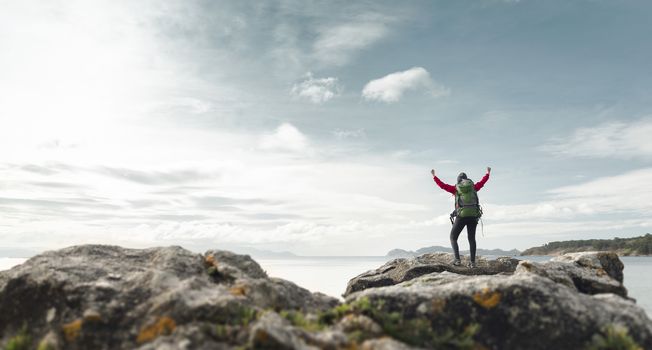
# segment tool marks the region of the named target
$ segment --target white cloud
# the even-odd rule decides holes
[[[627,230],[633,233],[638,231],[642,228],[649,227],[649,222],[643,219],[631,219],[627,220],[617,219],[609,220],[583,220],[563,221],[559,220],[539,221],[524,221],[485,223],[485,233],[495,237],[499,235],[504,237],[525,236],[530,236],[532,240],[536,240],[535,236],[556,236],[556,240],[563,240],[578,239],[578,235],[581,234],[587,239],[586,234],[592,234],[594,238],[597,233],[614,232],[620,230]],[[505,246],[510,248],[514,246],[510,245]]]
[[[540,202],[514,205],[499,205],[487,202],[483,205],[488,219],[493,220],[510,222],[531,220],[554,221],[561,221],[571,219],[598,219],[604,215],[617,214],[623,218],[649,216],[652,212],[652,204],[649,200],[652,196],[652,184],[649,180],[652,176],[652,168],[645,168],[615,176],[605,177],[570,186],[561,187],[548,191],[551,198]]]
[[[170,142],[168,135],[162,134],[159,140],[149,139],[145,143],[155,145],[166,159],[141,158],[138,154],[151,155],[149,150],[132,147],[130,140],[123,140],[131,151],[121,153],[120,159],[106,158],[106,154],[99,152],[92,158],[79,159],[79,164],[43,162],[29,164],[0,162],[0,174],[6,187],[0,195],[0,208],[5,214],[0,220],[0,227],[8,227],[2,241],[7,246],[43,244],[43,249],[59,246],[65,236],[68,244],[89,242],[144,246],[159,244],[186,244],[194,240],[204,240],[210,245],[225,242],[262,245],[292,243],[292,250],[305,253],[311,244],[318,248],[331,243],[329,250],[315,248],[314,254],[373,254],[379,247],[362,245],[367,239],[378,235],[389,236],[416,232],[424,227],[404,224],[430,213],[423,200],[415,199],[424,194],[406,187],[406,183],[414,183],[407,174],[415,173],[413,167],[386,159],[365,158],[354,161],[288,157],[275,157],[287,151],[271,149],[264,152],[245,147],[249,142],[261,140],[250,135],[231,135],[193,131],[176,135],[181,142]],[[291,140],[291,126],[287,124],[278,128],[276,142]],[[130,165],[118,167],[114,162],[126,162]],[[391,248],[387,246],[375,253],[380,253]]]
[[[652,168],[644,168],[619,175],[600,178],[578,185],[563,187],[550,191],[559,200],[574,204],[580,207],[584,207],[583,211],[598,212],[604,213],[609,212],[642,213],[648,215],[652,213],[652,204],[649,199],[652,198],[652,183],[649,182],[652,177]]]
[[[368,100],[382,101],[388,103],[396,102],[400,100],[405,92],[413,90],[422,90],[434,97],[439,97],[448,95],[451,92],[446,88],[439,85],[432,80],[428,71],[421,67],[414,67],[404,71],[389,74],[381,78],[373,80],[367,83],[363,89],[362,96]]]
[[[275,157],[288,151],[271,148],[263,152],[245,146],[261,139],[250,135],[232,135],[194,132],[178,138],[187,142],[171,144],[169,135],[160,135],[159,143],[152,140],[167,158],[163,161],[141,158],[137,153],[149,155],[149,151],[131,147],[119,159],[135,157],[130,167],[109,173],[95,170],[94,162],[106,167],[115,161],[100,152],[79,161],[78,167],[56,163],[14,164],[0,163],[0,170],[5,186],[0,198],[0,208],[5,214],[0,220],[0,225],[8,228],[2,242],[7,245],[27,244],[28,237],[34,237],[30,244],[57,245],[65,236],[70,243],[97,242],[144,246],[156,244],[183,244],[195,240],[206,240],[207,244],[222,243],[258,244],[262,247],[285,244],[287,249],[304,254],[380,254],[398,246],[420,247],[435,244],[446,244],[450,225],[448,218],[450,202],[435,198],[438,192],[421,165],[411,165],[389,157],[327,160],[322,157],[307,158]],[[640,231],[648,223],[652,208],[648,201],[652,196],[652,186],[647,185],[646,179],[652,178],[652,167],[551,190],[546,201],[519,205],[498,205],[485,201],[485,230],[488,235],[504,240],[504,248],[515,247],[508,237],[519,235],[543,236],[553,234],[565,235],[614,230]],[[286,124],[267,136],[284,134],[283,129],[290,130],[293,126]],[[213,201],[196,201],[202,197]]]
[[[553,139],[550,143],[540,148],[544,151],[561,156],[594,158],[601,157],[625,158],[648,157],[652,156],[652,117],[630,122],[608,122],[596,126],[576,129],[570,137]]]
[[[170,101],[170,107],[178,107],[188,111],[193,114],[200,114],[208,112],[211,110],[212,106],[209,102],[196,98],[186,97],[177,98]]]
[[[343,23],[330,27],[324,27],[319,30],[319,35],[313,46],[313,54],[316,60],[324,64],[340,66],[348,63],[353,56],[359,51],[368,47],[376,43],[385,37],[390,33],[388,24],[394,20],[391,18],[374,14],[369,14],[360,16],[351,21]]]
[[[288,123],[284,123],[277,128],[272,134],[264,135],[260,140],[259,145],[263,150],[284,151],[300,153],[309,151],[309,140],[304,134],[293,125]]]
[[[366,137],[366,133],[364,129],[360,128],[361,129],[352,129],[354,130],[346,129],[337,129],[333,131],[333,135],[334,135],[336,139],[340,140],[365,138]]]
[[[300,83],[296,84],[292,87],[291,94],[295,96],[308,99],[313,103],[320,104],[328,101],[340,95],[341,88],[338,83],[338,79],[334,77],[322,78],[314,78],[312,73],[307,73],[305,80]]]

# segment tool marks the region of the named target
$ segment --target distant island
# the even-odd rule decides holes
[[[453,251],[451,247],[435,246],[431,246],[429,247],[421,248],[415,251],[411,251],[400,249],[394,249],[390,251],[385,255],[388,257],[412,257],[422,255],[422,254],[439,252],[452,253]],[[507,251],[499,249],[477,249],[477,255],[484,255],[507,256],[517,256],[521,254],[521,252],[515,249]],[[459,252],[462,254],[469,254],[468,250]]]
[[[246,254],[251,256],[257,259],[284,259],[295,258],[299,257],[299,256],[289,251],[277,251],[265,250],[247,247],[248,248],[240,248],[235,251],[241,254]]]
[[[623,256],[648,255],[652,255],[652,234],[648,233],[646,235],[637,237],[629,238],[599,239],[582,240],[560,241],[551,242],[538,247],[535,247],[524,250],[520,255],[559,255],[572,252],[595,251],[611,251]]]

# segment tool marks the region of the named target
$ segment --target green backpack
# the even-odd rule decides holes
[[[456,185],[456,195],[455,204],[457,216],[464,218],[465,217],[474,217],[479,218],[482,214],[477,193],[474,187],[474,183],[468,179],[464,179]]]

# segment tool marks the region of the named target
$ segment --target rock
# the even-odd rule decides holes
[[[312,293],[305,289],[299,287],[292,282],[277,278],[269,278],[271,279],[250,280],[240,285],[244,290],[242,293],[250,300],[261,307],[278,310],[283,309],[296,309],[321,310],[330,308],[336,306],[339,302],[334,298],[327,296],[322,293]]]
[[[205,253],[206,259],[209,263],[216,264],[214,265],[228,267],[229,271],[233,271],[238,277],[247,277],[255,279],[265,278],[268,276],[263,269],[248,255],[241,255],[226,251],[209,250]]]
[[[611,341],[631,342],[641,348],[652,348],[652,323],[643,310],[626,297],[627,293],[622,284],[622,263],[614,254],[593,252],[567,255],[546,263],[520,262],[514,271],[482,276],[454,273],[452,269],[426,274],[387,286],[371,287],[352,293],[347,293],[346,300],[350,304],[363,302],[368,315],[394,338],[409,345],[430,348],[462,347],[496,349],[598,348]],[[388,275],[393,265],[404,270],[417,264],[413,262],[394,261],[365,276]],[[433,269],[441,269],[441,262],[435,261]],[[349,282],[352,286],[360,276]]]
[[[296,334],[297,332],[289,323],[274,312],[268,312],[263,315],[254,325],[250,334],[250,344],[256,349],[318,349],[317,347],[309,346]]]
[[[487,260],[479,257],[477,260],[477,268],[470,269],[466,266],[469,262],[467,257],[464,257],[462,266],[453,266],[454,255],[450,253],[429,253],[413,258],[401,258],[392,260],[377,269],[366,272],[354,278],[348,284],[344,296],[368,288],[393,285],[430,273],[448,271],[464,275],[481,275],[505,273],[510,273],[514,272],[519,261],[515,259],[507,257],[501,257],[495,260]]]
[[[523,273],[534,273],[570,287],[575,288],[582,293],[588,294],[613,293],[627,298],[627,291],[622,283],[623,279],[623,265],[616,254],[610,253],[596,253],[584,252],[560,256],[555,258],[548,262],[538,263],[523,261],[519,264],[516,270],[516,274]]]
[[[293,325],[275,312],[266,312],[253,326],[250,335],[250,339],[249,343],[253,349],[312,349],[333,350],[350,348],[351,344],[345,333],[337,329],[326,329],[318,331],[309,331],[304,327]]]
[[[367,340],[361,344],[361,350],[419,350],[419,348],[409,346],[403,343],[388,337],[382,337],[384,338]]]
[[[387,322],[393,313],[401,316],[393,327],[399,330],[399,340],[411,342],[420,333],[412,323],[421,324],[424,332],[437,330],[434,334],[416,342],[425,347],[433,347],[451,345],[453,340],[446,339],[446,333],[460,334],[468,327],[479,327],[466,339],[459,339],[455,341],[467,341],[491,349],[513,349],[584,348],[591,340],[593,336],[614,325],[625,326],[637,342],[646,348],[652,347],[652,325],[644,312],[631,301],[612,294],[595,296],[579,293],[566,286],[535,274],[525,274],[486,276],[463,276],[445,272],[423,276],[394,286],[372,288],[350,295],[346,301],[353,302],[366,297],[374,308],[379,305],[379,311],[371,318],[380,323]],[[418,311],[420,305],[426,305],[426,310]],[[442,338],[440,343],[433,341],[438,337]]]
[[[249,324],[266,308],[315,312],[329,308],[339,303],[337,299],[313,293],[288,281],[269,278],[258,264],[248,256],[213,250],[204,255],[196,254],[179,247],[171,247],[144,249],[127,249],[114,246],[83,245],[43,253],[10,270],[0,273],[0,348],[21,331],[24,324],[29,325],[28,334],[31,339],[45,339],[50,343],[66,349],[165,348],[229,348],[239,343],[246,344]],[[215,329],[218,324],[221,330],[229,328],[228,334],[222,334]]]
[[[371,337],[378,337],[383,335],[383,330],[375,321],[368,317],[363,315],[358,315],[352,314],[346,316],[340,320],[338,324],[336,324],[335,328],[347,333],[358,331],[363,332],[367,335]]]
[[[603,270],[608,275],[617,281],[623,283],[624,274],[623,273],[624,265],[616,253],[610,252],[595,252],[586,252],[570,253],[552,258],[552,261],[567,262],[572,262],[579,266],[597,270]]]
[[[480,259],[477,269],[452,266],[452,254],[428,254],[408,259],[397,259],[353,279],[347,288],[346,303],[319,293],[312,293],[289,281],[269,277],[250,256],[212,250],[201,256],[178,247],[153,248],[140,250],[88,244],[44,253],[0,275],[0,348],[79,349],[333,349],[489,349],[608,348],[614,344],[626,344],[625,348],[652,348],[652,322],[627,294],[622,284],[622,262],[613,254],[598,252],[566,255],[542,264],[502,257],[495,261]]]

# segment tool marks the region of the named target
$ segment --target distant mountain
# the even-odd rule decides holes
[[[643,236],[628,238],[600,239],[581,240],[559,241],[551,242],[538,247],[529,248],[522,252],[521,255],[559,255],[572,252],[593,251],[613,251],[620,255],[652,255],[652,234],[649,233]]]
[[[234,251],[240,254],[246,254],[258,259],[274,259],[291,258],[295,258],[299,256],[291,252],[287,251],[283,251],[279,252],[275,251],[264,250],[253,248],[241,248]]]
[[[451,247],[436,246],[427,247],[421,248],[415,251],[409,251],[401,249],[394,249],[388,252],[386,256],[391,257],[410,257],[422,255],[422,254],[439,252],[452,253],[453,251]],[[507,251],[499,249],[477,249],[476,254],[479,255],[509,256],[518,256],[521,252],[515,249]],[[468,250],[459,252],[462,254],[469,254]]]

